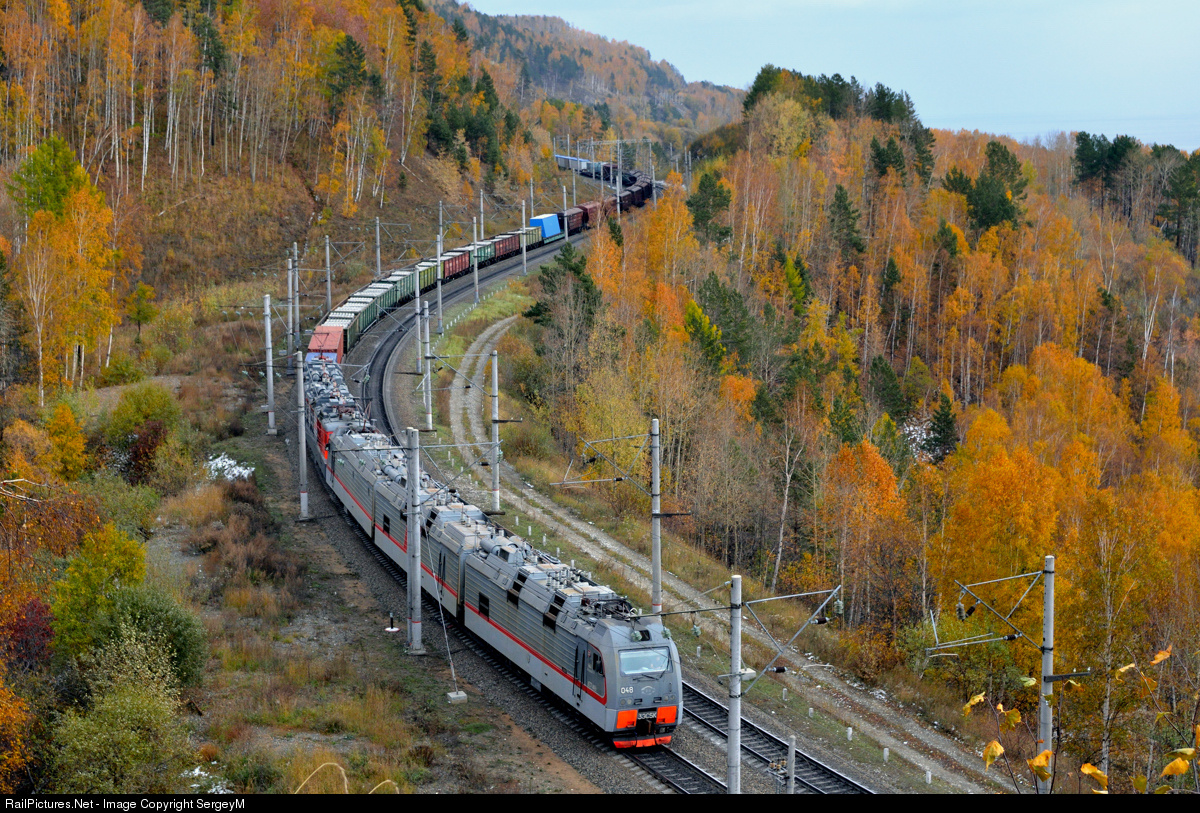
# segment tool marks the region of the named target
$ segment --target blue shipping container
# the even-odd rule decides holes
[[[541,228],[543,239],[547,241],[562,233],[557,214],[543,214],[531,218],[529,225]]]

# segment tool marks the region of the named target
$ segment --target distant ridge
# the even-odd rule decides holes
[[[646,48],[577,29],[559,17],[516,15],[486,15],[453,0],[431,0],[430,7],[452,24],[456,18],[462,21],[475,49],[519,76],[517,91],[523,105],[541,96],[595,107],[606,125],[637,126],[630,119],[640,120],[660,135],[686,139],[741,118],[744,90],[706,82],[687,82],[681,73],[666,60],[654,61]]]

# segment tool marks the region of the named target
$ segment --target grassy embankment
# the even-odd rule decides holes
[[[500,340],[501,416],[523,421],[503,425],[501,434],[508,462],[541,493],[644,556],[650,557],[649,500],[633,501],[634,510],[614,513],[612,503],[594,489],[565,489],[551,484],[562,480],[568,461],[551,437],[543,416],[512,388],[512,355],[531,352],[519,324]],[[807,714],[811,701],[793,690],[784,698],[782,682],[768,675],[755,687],[751,703],[778,717],[804,741],[821,741],[851,762],[882,765],[882,746],[859,734],[847,743],[845,724],[827,713]],[[892,670],[871,681],[891,695],[908,712],[945,730],[956,728],[967,738],[981,738],[990,732],[972,729],[962,718],[958,699],[922,682],[906,670]],[[454,310],[449,318],[458,320],[434,351],[447,358],[461,355],[481,332],[494,322],[527,309],[533,302],[520,279],[496,290],[476,308],[466,306]],[[619,561],[614,566],[593,560],[531,517],[507,515],[500,522],[539,544],[544,537],[551,552],[557,552],[643,606],[649,605],[649,596],[629,579],[631,564]],[[708,590],[729,581],[729,568],[702,551],[686,537],[663,528],[663,569],[699,590]],[[668,617],[667,621],[686,665],[701,673],[715,676],[728,671],[728,642],[707,636],[693,638],[691,615]],[[790,661],[794,667],[830,662],[854,675],[856,652],[841,641],[836,630],[810,628],[795,644],[798,651],[807,654]],[[777,637],[789,638],[812,609],[794,602],[760,605],[756,611]],[[925,785],[924,770],[893,755],[887,772],[896,787],[914,792],[951,791],[945,784]],[[449,438],[449,384],[453,374],[447,370],[442,373],[435,399],[435,424],[440,438]],[[747,664],[765,664],[774,654],[767,648],[745,637],[742,656]],[[767,597],[768,591],[762,580],[743,576],[743,589],[746,600]],[[818,692],[819,681],[801,670],[799,679]],[[487,469],[476,469],[481,487],[491,488]],[[455,469],[470,462],[460,456],[446,462]]]

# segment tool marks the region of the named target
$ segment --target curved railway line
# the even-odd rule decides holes
[[[680,793],[725,793],[725,783],[670,748],[659,747],[637,752],[618,752],[584,721],[558,706],[553,699],[535,690],[518,670],[453,624],[454,639],[494,666],[522,691],[552,709],[555,717],[597,747],[637,766],[668,789]],[[386,392],[391,377],[389,373],[401,342],[410,334],[416,320],[414,311],[402,306],[364,333],[351,356],[360,362],[361,372],[347,379],[359,387],[355,394],[374,406],[375,419],[383,430],[395,436],[395,426]],[[813,793],[872,793],[869,789],[797,749],[796,790]],[[692,684],[684,683],[684,709],[686,717],[718,737],[726,737],[727,708]],[[743,754],[765,770],[770,763],[781,761],[786,755],[787,743],[743,718],[742,724]],[[470,274],[443,285],[443,307],[452,306],[473,295],[474,281]],[[522,260],[518,257],[479,271],[479,288],[520,271]],[[360,531],[356,534],[365,549],[398,583],[407,584],[402,571]],[[531,269],[556,254],[562,246],[554,245],[530,251],[526,259]],[[430,619],[440,618],[435,602],[423,600]],[[586,232],[570,240],[574,244],[586,239]]]

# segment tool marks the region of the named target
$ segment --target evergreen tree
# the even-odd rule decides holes
[[[469,38],[469,34],[461,17],[455,17],[452,28],[457,41],[463,43],[468,42]]]
[[[934,159],[932,148],[935,142],[935,138],[931,130],[922,126],[918,125],[912,135],[912,139],[914,157],[913,164],[914,172],[926,186],[931,182],[934,165]]]
[[[873,138],[870,146],[873,168],[876,175],[881,178],[892,168],[903,181],[906,174],[904,153],[895,137],[890,137],[886,146],[881,146],[877,138]]]
[[[882,277],[882,295],[881,299],[885,307],[887,307],[890,296],[894,288],[901,280],[899,269],[893,257],[889,256]]]
[[[829,220],[831,233],[836,247],[845,261],[850,262],[856,252],[863,252],[867,249],[858,229],[859,211],[851,204],[848,191],[839,183],[836,188],[834,198],[830,208]]]
[[[534,305],[522,314],[543,327],[553,325],[553,301],[561,297],[566,297],[568,306],[573,313],[581,315],[588,331],[601,302],[601,292],[586,270],[587,257],[568,241],[556,256],[553,263],[541,266],[539,276],[542,294]]]
[[[969,199],[972,193],[975,184],[969,176],[956,166],[952,166],[942,180],[942,184],[943,188],[950,192],[963,195]]]
[[[692,215],[695,230],[705,241],[720,244],[727,240],[732,233],[731,227],[719,225],[716,220],[729,206],[732,199],[731,192],[720,183],[720,174],[715,172],[705,172],[701,177],[697,187],[697,191],[686,200],[686,204]]]
[[[790,257],[785,260],[783,271],[785,280],[791,295],[791,302],[793,311],[797,317],[802,317],[809,296],[808,269],[802,258],[797,256],[794,261]]]
[[[923,449],[930,457],[934,463],[939,463],[954,451],[958,443],[958,435],[956,422],[951,401],[946,394],[941,393],[939,405],[933,416],[930,428],[930,432],[923,444]]]
[[[720,328],[713,324],[697,303],[693,300],[686,305],[684,317],[684,327],[689,336],[699,347],[702,355],[709,364],[714,372],[719,372],[727,352],[722,340],[722,333]]]
[[[610,217],[606,220],[610,238],[618,248],[623,248],[623,231],[619,221],[615,218]]]
[[[834,396],[832,407],[829,416],[830,427],[836,439],[843,443],[856,443],[862,438],[863,430],[861,422],[852,402],[839,393]]]
[[[897,424],[903,424],[907,419],[910,407],[899,380],[889,362],[882,355],[877,355],[872,361],[869,372],[869,386],[874,397]]]
[[[763,319],[754,318],[746,304],[745,299],[732,285],[724,285],[716,274],[710,274],[698,290],[697,302],[720,329],[723,342],[729,353],[734,354],[743,362],[754,356],[755,349],[765,340]]]
[[[483,102],[489,111],[497,111],[500,106],[498,95],[492,78],[486,69],[482,69],[474,88],[475,94],[483,94]]]

